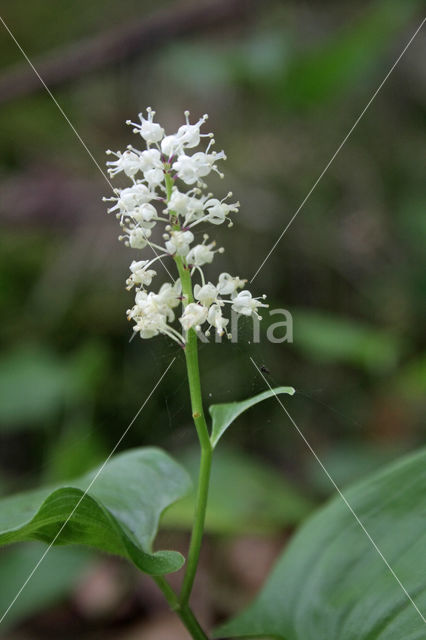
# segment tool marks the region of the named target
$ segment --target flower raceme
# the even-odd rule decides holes
[[[135,304],[127,313],[128,319],[134,321],[134,331],[145,339],[164,334],[184,346],[189,329],[201,330],[205,327],[206,336],[213,329],[220,336],[224,334],[229,321],[223,313],[228,303],[237,314],[259,317],[258,308],[268,306],[244,288],[246,280],[221,272],[216,285],[206,280],[202,267],[212,262],[216,253],[223,253],[223,248],[216,249],[208,234],[204,234],[202,243],[196,243],[194,232],[200,223],[219,225],[225,222],[232,227],[231,215],[239,210],[239,202],[229,203],[232,193],[219,200],[206,191],[208,186],[203,180],[213,171],[223,177],[216,163],[227,158],[223,151],[217,152],[211,149],[215,143],[212,133],[203,134],[200,129],[209,116],[205,115],[194,124],[189,122],[189,112],[185,112],[185,122],[174,135],[166,135],[164,128],[154,121],[155,112],[149,107],[146,116],[139,114],[140,123],[127,122],[146,144],[146,150],[141,150],[129,145],[125,151],[106,152],[116,158],[106,163],[110,177],[122,173],[130,179],[131,186],[114,190],[114,196],[103,199],[112,203],[108,211],[115,214],[124,232],[120,237],[131,249],[142,250],[149,246],[156,256],[151,259],[133,260],[130,266],[130,275],[126,281],[127,289],[135,288]],[[175,260],[179,275],[174,282],[165,282],[156,293],[147,290],[157,273],[151,266],[169,256]],[[164,247],[151,241],[152,231],[158,223],[163,225]],[[200,145],[202,137],[209,139],[205,151],[188,152]],[[175,310],[181,303],[183,312],[177,318]],[[177,319],[180,324],[180,331],[171,324]],[[192,287],[192,277],[198,277],[200,281]]]

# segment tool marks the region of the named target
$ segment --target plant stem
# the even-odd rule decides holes
[[[198,340],[194,329],[189,329],[185,349],[185,354],[193,420],[197,431],[201,449],[201,456],[196,499],[194,519],[185,573],[180,596],[180,603],[185,606],[189,601],[198,565],[199,558],[204,528],[213,451],[205,418],[202,399],[199,367],[198,360]],[[175,258],[182,285],[182,292],[184,296],[184,305],[193,301],[191,277],[188,268],[184,266],[181,257]]]
[[[185,348],[186,367],[191,401],[192,415],[197,432],[201,449],[200,465],[193,525],[185,573],[179,599],[164,579],[160,579],[159,585],[172,607],[176,611],[195,639],[203,640],[207,638],[190,609],[188,605],[198,565],[204,528],[208,496],[212,457],[213,452],[203,408],[199,367],[198,360],[198,339],[195,331],[191,328],[188,332]],[[175,260],[182,286],[183,302],[184,307],[194,301],[193,297],[191,275],[188,267],[184,262],[181,256],[175,255]],[[166,199],[169,203],[172,194],[173,182],[167,167],[165,174]]]
[[[164,577],[157,576],[153,578],[163,593],[171,609],[176,612],[194,640],[208,640],[208,637],[203,630],[198,622],[189,606],[181,604],[177,596]]]
[[[194,520],[189,549],[188,553],[186,569],[181,592],[180,599],[183,604],[188,602],[190,597],[198,565],[204,528],[209,486],[211,469],[212,451],[207,449],[201,448],[201,454],[195,510]]]

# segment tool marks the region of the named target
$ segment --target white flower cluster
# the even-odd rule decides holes
[[[199,223],[221,224],[226,221],[231,227],[230,214],[238,211],[239,202],[229,203],[232,192],[220,200],[207,193],[204,178],[214,171],[222,177],[216,163],[226,157],[223,151],[211,151],[214,144],[213,133],[202,134],[200,130],[207,119],[207,114],[194,124],[189,122],[189,112],[185,112],[185,122],[174,135],[165,135],[164,129],[154,121],[155,112],[149,107],[146,116],[139,114],[140,123],[127,122],[146,143],[146,150],[140,150],[129,145],[125,151],[107,152],[116,158],[106,163],[111,177],[123,173],[131,180],[131,186],[115,190],[115,196],[103,199],[113,203],[107,211],[115,213],[125,233],[119,237],[132,249],[144,249],[148,245],[155,254],[154,259],[133,261],[130,266],[130,275],[126,282],[128,289],[136,287],[135,304],[126,314],[134,323],[134,329],[144,339],[163,333],[184,346],[187,331],[193,328],[198,331],[207,323],[206,336],[213,327],[218,335],[225,333],[229,320],[222,315],[227,302],[234,311],[245,316],[258,315],[258,308],[267,306],[243,287],[246,281],[225,273],[220,274],[216,285],[206,281],[202,267],[212,262],[215,254],[224,252],[222,248],[216,249],[214,240],[210,242],[208,234],[204,234],[202,243],[196,243],[193,230]],[[190,277],[163,284],[157,294],[147,290],[157,273],[151,267],[155,262],[169,256],[174,259],[180,275],[189,273]],[[152,231],[159,222],[164,224],[164,247],[151,241]],[[171,326],[176,316],[175,310],[181,303],[183,308],[179,319],[181,331]],[[203,136],[209,139],[206,150],[187,153],[199,145]],[[191,278],[195,273],[199,275],[201,283],[192,287]]]

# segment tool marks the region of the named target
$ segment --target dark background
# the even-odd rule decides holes
[[[194,119],[208,111],[218,148],[226,150],[225,180],[217,185],[219,197],[231,189],[243,205],[232,229],[218,228],[217,237],[227,250],[211,268],[251,278],[419,24],[421,2],[384,0],[372,2],[215,1],[198,2],[4,0],[0,13],[102,168],[105,148],[122,149],[134,139],[124,122],[151,104],[169,133],[179,126],[188,107]],[[288,308],[294,319],[294,344],[252,343],[249,323],[242,327],[238,344],[206,345],[200,350],[205,403],[242,399],[266,388],[248,357],[267,367],[270,384],[295,386],[298,393],[285,404],[339,487],[416,447],[424,440],[426,365],[424,322],[426,280],[424,160],[425,80],[425,39],[420,33],[251,286],[254,296],[266,293],[272,308]],[[77,476],[105,458],[174,355],[178,359],[128,435],[122,448],[155,444],[166,448],[193,465],[193,433],[181,350],[165,338],[130,342],[131,330],[124,316],[132,297],[123,287],[132,253],[117,241],[118,227],[100,199],[110,193],[107,183],[0,23],[0,209],[1,223],[0,490],[4,494]],[[212,624],[247,603],[297,522],[332,493],[332,487],[279,405],[272,399],[239,419],[227,435],[215,480],[219,488],[213,501],[195,604],[206,624]],[[113,559],[96,557],[81,550],[53,550],[4,623],[3,637],[16,640],[67,637],[166,640],[186,637],[165,610],[153,586]],[[0,554],[3,611],[43,551],[29,544]],[[166,524],[161,543],[185,549],[189,514],[178,509]],[[235,496],[226,496],[230,477],[238,480]],[[255,477],[261,490],[254,503],[250,481]],[[232,498],[246,506],[236,515]]]

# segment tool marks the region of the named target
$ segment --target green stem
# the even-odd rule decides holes
[[[185,354],[193,420],[197,431],[201,449],[201,455],[194,519],[185,573],[180,596],[180,601],[182,605],[188,604],[197,570],[205,522],[213,449],[211,443],[203,408],[198,358],[198,340],[194,329],[189,329],[185,349]],[[188,268],[184,266],[183,261],[179,256],[175,258],[182,285],[182,290],[185,305],[193,301],[191,277]]]
[[[204,529],[209,487],[211,469],[212,451],[205,449],[201,449],[201,455],[197,491],[194,520],[188,554],[185,574],[180,595],[180,599],[183,604],[189,601],[193,586],[197,570],[199,559]]]
[[[197,431],[201,449],[200,465],[193,526],[191,536],[185,573],[179,600],[164,579],[160,586],[168,599],[171,598],[172,606],[177,612],[195,639],[207,638],[190,610],[188,605],[198,565],[204,528],[208,496],[212,457],[213,452],[203,408],[198,357],[198,339],[195,331],[191,328],[188,332],[185,348],[185,354],[193,420]],[[189,269],[180,256],[174,256],[182,286],[183,306],[193,302],[192,282]],[[169,173],[169,166],[167,165],[165,175],[166,201],[170,201],[173,188],[173,180]]]
[[[163,593],[172,611],[175,611],[180,618],[182,622],[189,632],[194,640],[208,640],[208,637],[201,627],[189,606],[181,604],[177,596],[164,577],[159,576],[153,578]]]

